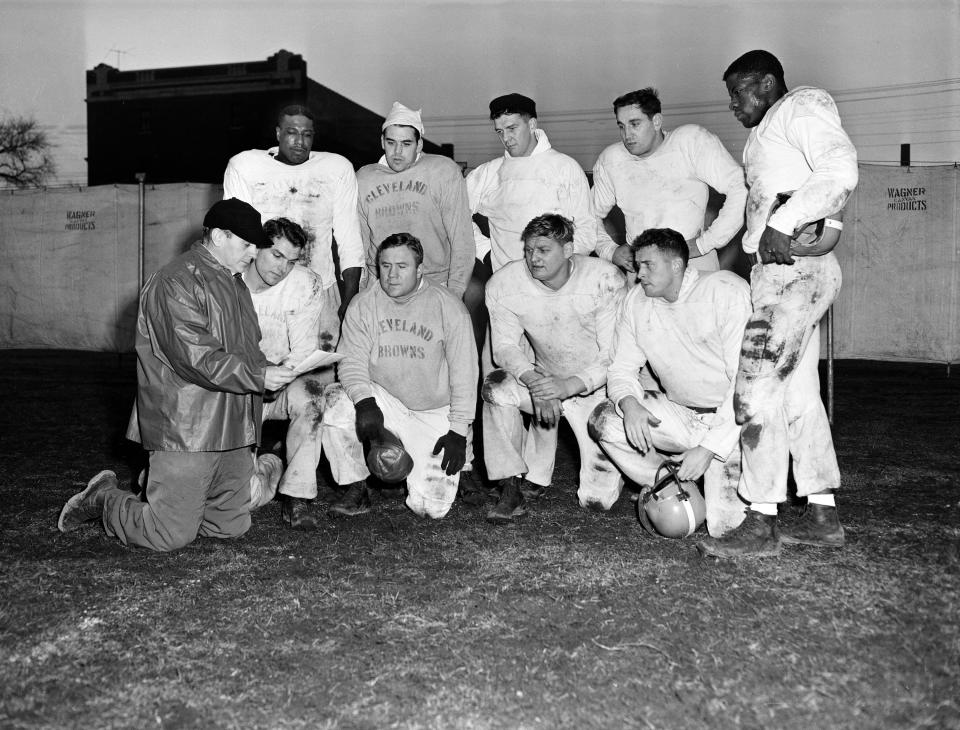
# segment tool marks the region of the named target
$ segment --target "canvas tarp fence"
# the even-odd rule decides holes
[[[0,248],[3,264],[0,268],[0,348],[53,348],[125,352],[133,349],[139,274],[138,258],[139,204],[138,185],[20,191],[0,195]],[[189,246],[199,235],[203,214],[221,195],[220,185],[173,184],[145,187],[145,249],[144,268],[146,277]]]
[[[958,167],[918,167],[860,166],[860,183],[845,212],[845,229],[837,250],[843,273],[843,287],[834,308],[835,357],[883,360],[903,360],[948,363],[960,362],[960,323],[957,315],[960,304],[960,232],[958,228]]]
[[[956,166],[911,168],[862,165],[859,184],[846,210],[844,235],[837,250],[845,282],[834,308],[835,357],[951,363],[960,361],[960,261],[958,229],[958,170]],[[0,248],[5,266],[0,267],[0,348],[58,348],[124,352],[132,349],[138,276],[138,188],[134,185],[17,192],[0,195]],[[186,248],[197,237],[204,211],[222,195],[220,185],[174,184],[145,187],[145,271],[148,275]]]

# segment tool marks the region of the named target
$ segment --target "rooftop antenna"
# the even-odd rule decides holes
[[[105,55],[104,60],[109,54],[114,53],[116,54],[116,67],[119,71],[120,65],[120,55],[130,55],[131,49],[120,49],[115,47],[111,47]]]

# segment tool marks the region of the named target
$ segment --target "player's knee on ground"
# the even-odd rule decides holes
[[[495,369],[485,377],[481,391],[482,400],[486,403],[496,406],[518,406],[516,395],[516,379],[506,371],[501,369]]]
[[[622,491],[623,481],[620,471],[591,435],[591,443],[580,445],[581,459],[580,481],[577,494],[580,507],[596,509],[597,505],[607,512],[617,501]],[[605,404],[601,403],[594,409],[594,413]],[[588,420],[588,433],[590,429]]]
[[[421,473],[421,479],[415,480],[408,480],[406,505],[417,515],[434,519],[439,519],[445,516],[451,508],[456,497],[458,480],[450,477],[444,473],[438,462],[427,465],[426,474]]]
[[[620,495],[620,490],[612,491],[606,494],[598,494],[580,489],[577,494],[579,506],[584,509],[588,508],[595,510],[599,507],[603,511],[609,511],[618,500]]]
[[[622,431],[622,419],[611,401],[606,400],[596,406],[588,418],[587,429],[590,438],[596,441],[609,441],[614,439],[618,431]]]
[[[453,500],[432,498],[414,489],[408,488],[408,492],[406,500],[406,504],[409,509],[420,517],[425,517],[433,519],[441,519],[449,512],[453,504]]]
[[[152,548],[159,552],[170,552],[183,548],[196,540],[200,533],[201,525],[176,525],[163,529],[158,526],[158,530],[152,541]],[[249,529],[250,523],[248,516],[246,528],[236,536],[242,535]]]

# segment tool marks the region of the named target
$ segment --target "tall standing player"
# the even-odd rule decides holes
[[[312,113],[306,106],[290,105],[280,111],[276,128],[277,147],[266,150],[250,150],[239,153],[230,159],[224,175],[224,196],[237,198],[249,203],[260,211],[264,222],[272,218],[285,217],[299,224],[309,236],[302,262],[320,276],[324,289],[324,304],[319,337],[325,349],[335,347],[339,336],[340,321],[350,300],[358,292],[363,263],[363,251],[357,213],[357,183],[353,167],[347,159],[334,153],[314,151],[315,121]],[[342,304],[333,256],[334,236],[343,284]]]
[[[381,144],[384,154],[377,163],[364,166],[357,172],[361,233],[364,240],[367,271],[370,283],[375,283],[378,276],[376,256],[380,243],[395,232],[406,231],[419,239],[424,251],[423,275],[435,283],[445,286],[458,297],[462,297],[472,274],[476,253],[465,182],[459,165],[449,158],[422,152],[424,129],[420,110],[413,110],[396,101],[382,126]]]
[[[553,148],[545,132],[539,128],[535,101],[516,92],[491,100],[489,107],[494,129],[505,149],[504,155],[481,165],[467,176],[467,189],[472,213],[479,213],[488,219],[490,234],[489,238],[476,229],[477,255],[481,259],[490,251],[492,269],[494,273],[509,262],[522,259],[524,255],[521,234],[525,227],[534,217],[547,213],[557,213],[571,220],[575,227],[574,252],[586,255],[594,250],[596,242],[596,229],[591,211],[589,184],[579,163]]]
[[[742,170],[716,135],[699,125],[685,124],[671,130],[664,129],[660,100],[655,89],[647,88],[623,94],[612,102],[622,142],[611,145],[602,152],[594,167],[593,205],[598,221],[597,254],[627,270],[633,270],[631,246],[627,244],[617,246],[604,230],[602,220],[616,204],[625,217],[627,243],[644,231],[652,228],[669,228],[680,232],[688,242],[691,266],[704,271],[716,270],[719,266],[716,250],[725,246],[738,232],[743,224],[746,193]],[[716,218],[707,229],[703,227],[709,194],[708,185],[726,197]]]
[[[735,393],[736,419],[742,426],[742,467],[741,496],[752,504],[739,528],[721,538],[706,538],[697,547],[705,555],[729,557],[777,555],[781,542],[839,548],[844,542],[844,532],[837,515],[834,493],[841,483],[830,427],[819,391],[819,323],[840,290],[841,271],[833,252],[807,251],[795,244],[792,237],[805,225],[841,210],[858,182],[857,152],[841,125],[835,102],[824,89],[803,87],[788,91],[780,61],[768,51],[754,50],[735,60],[723,74],[735,118],[751,131],[743,154],[749,191],[744,251],[760,256],[751,273],[752,316],[746,327]],[[777,529],[777,505],[787,497],[787,474],[791,455],[798,496],[808,497],[803,518],[795,525]],[[771,215],[778,193],[793,192],[792,197]]]

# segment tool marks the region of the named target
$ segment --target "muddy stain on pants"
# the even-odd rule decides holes
[[[383,414],[385,427],[397,436],[413,460],[413,467],[406,480],[407,488],[406,504],[416,515],[438,519],[444,517],[452,507],[458,489],[459,473],[447,475],[441,466],[443,454],[433,455],[433,449],[437,440],[450,430],[449,406],[423,411],[411,411],[402,402],[376,383],[371,383],[372,394]],[[325,394],[324,433],[324,444],[334,477],[338,484],[345,484],[364,479],[369,475],[363,456],[362,446],[356,435],[356,418],[354,405],[341,385],[336,383],[327,387]]]
[[[484,454],[488,477],[491,481],[524,474],[527,480],[540,486],[549,486],[552,480],[557,446],[557,427],[548,428],[534,424],[524,430],[521,413],[533,414],[533,408],[529,390],[513,376],[503,370],[494,370],[485,378],[482,390]],[[580,453],[580,467],[578,497],[581,507],[595,501],[608,510],[619,498],[623,483],[620,475],[603,452],[587,433],[587,421],[594,408],[605,399],[605,389],[601,388],[592,393],[568,398],[561,403],[562,414],[576,437]]]
[[[591,437],[598,441],[613,463],[630,479],[639,486],[652,486],[658,469],[667,458],[666,454],[678,454],[699,444],[710,429],[709,420],[705,415],[669,400],[663,393],[646,391],[642,404],[661,423],[649,426],[654,447],[643,454],[627,441],[622,418],[611,401],[607,400],[598,405],[591,415],[588,423]],[[741,471],[741,452],[738,444],[730,453],[711,461],[703,477],[707,528],[711,536],[720,537],[740,524],[744,520],[746,506],[737,495]]]
[[[798,497],[840,487],[840,476],[829,423],[820,394],[818,367],[819,357],[819,323],[836,297],[841,285],[841,271],[834,253],[816,257],[797,257],[793,265],[755,264],[751,273],[751,294],[753,313],[746,327],[737,378],[734,405],[737,423],[741,425],[742,465],[741,496],[751,502],[779,503],[786,500],[789,457],[793,456],[793,468]]]
[[[285,439],[287,465],[279,484],[279,494],[304,499],[315,499],[318,492],[317,471],[322,449],[322,436],[323,392],[325,387],[334,381],[334,372],[332,366],[302,375],[276,394],[268,394],[269,400],[265,399],[262,420],[290,420]]]

